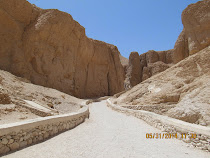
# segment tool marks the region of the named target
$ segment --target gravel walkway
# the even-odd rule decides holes
[[[197,149],[187,147],[186,144],[179,140],[173,139],[146,139],[146,133],[160,133],[161,131],[150,126],[143,121],[136,118],[132,116],[127,116],[124,114],[113,111],[106,106],[106,102],[104,101],[102,102],[94,103],[90,105],[90,119],[85,122],[74,129],[61,134],[46,141],[32,146],[24,149],[3,157],[4,158],[189,158],[209,158],[210,154],[206,152],[201,151]]]

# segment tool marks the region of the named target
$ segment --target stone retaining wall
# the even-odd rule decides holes
[[[82,123],[85,119],[89,117],[89,111],[88,107],[84,106],[78,111],[79,112],[67,114],[54,116],[50,116],[42,118],[38,118],[24,121],[15,123],[0,125],[0,156],[8,153],[9,152],[17,150],[25,147],[45,140],[60,133],[73,128]]]
[[[210,128],[194,124],[189,123],[179,120],[165,116],[146,111],[141,110],[137,110],[129,109],[113,104],[108,98],[107,103],[107,105],[113,109],[113,110],[124,113],[130,115],[132,115],[143,120],[149,124],[163,131],[164,132],[177,134],[177,138],[185,142],[190,144],[190,146],[196,147],[205,151],[210,152]],[[187,134],[186,139],[182,138],[182,134]],[[196,134],[196,138],[192,138],[191,134]]]

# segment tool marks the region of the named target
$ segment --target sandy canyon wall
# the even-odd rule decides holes
[[[174,60],[175,64],[176,63],[185,58],[186,56],[194,54],[205,48],[210,45],[210,0],[204,0],[198,2],[194,4],[191,4],[183,11],[182,16],[182,21],[184,28],[177,41],[175,45]]]
[[[113,103],[129,108],[137,110],[144,110],[167,116],[178,119],[188,122],[202,125],[203,126],[210,126],[210,102],[209,98],[210,90],[210,45],[208,47],[194,54],[183,60],[161,73],[157,74],[135,86],[131,89],[125,92],[115,96],[116,98]]]
[[[25,0],[0,0],[0,56],[0,69],[11,72],[16,75],[29,79],[32,83],[57,89],[61,91],[80,98],[91,98],[108,95],[112,95],[121,91],[126,87],[126,89],[132,87],[156,74],[165,70],[172,65],[201,50],[210,44],[210,0],[200,1],[194,4],[189,5],[182,13],[182,20],[184,27],[175,44],[174,49],[166,51],[156,51],[152,50],[139,56],[137,52],[132,52],[129,58],[129,63],[122,57],[121,57],[117,47],[106,43],[88,38],[85,34],[85,29],[68,14],[57,10],[52,9],[44,10],[32,5]]]
[[[85,29],[68,14],[54,9],[43,10],[37,7],[24,0],[0,0],[0,69],[11,72],[16,75],[29,79],[32,83],[56,89],[74,96],[82,98],[89,98],[108,95],[112,95],[123,90],[124,75],[124,71],[119,58],[119,52],[117,47],[106,43],[88,38],[85,34]]]
[[[184,27],[177,40],[173,49],[166,51],[156,51],[152,50],[138,56],[131,53],[129,59],[129,65],[127,69],[125,83],[127,86],[125,87],[132,87],[154,75],[163,71],[170,67],[172,65],[184,59],[190,55],[194,54],[205,48],[210,45],[210,0],[204,0],[198,2],[194,4],[190,4],[182,13],[182,22]]]

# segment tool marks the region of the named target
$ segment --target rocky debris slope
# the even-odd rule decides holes
[[[85,29],[68,14],[54,9],[41,9],[31,4],[25,0],[0,0],[0,36],[0,69],[8,71],[14,74],[29,79],[32,83],[48,87],[53,88],[80,98],[95,97],[108,95],[112,95],[123,90],[124,74],[123,68],[120,62],[119,56],[120,54],[118,50],[115,46],[99,41],[88,38],[85,34]]]
[[[140,110],[144,110],[151,111],[156,113],[165,115],[182,120],[187,122],[210,126],[210,102],[209,98],[210,94],[210,45],[208,47],[197,53],[181,61],[175,65],[160,73],[146,80],[134,87],[130,90],[120,95],[114,102],[125,107]]]
[[[41,116],[39,110],[34,111],[34,107],[32,110],[30,103],[35,104],[42,106],[42,109],[48,109],[54,113],[54,115],[66,113],[74,112],[80,109],[80,104],[84,101],[71,96],[53,89],[35,85],[31,84],[28,80],[15,76],[7,72],[0,70],[0,124],[2,124],[21,121],[21,120],[30,119],[36,118]]]
[[[170,67],[173,63],[177,63],[190,55],[194,54],[205,48],[210,45],[210,0],[204,0],[198,2],[194,4],[190,4],[182,13],[182,22],[184,27],[177,40],[173,49],[166,51],[156,51],[152,50],[140,55],[140,65],[137,66],[142,70],[139,74],[132,77],[126,79],[128,84],[132,82],[136,85],[136,81],[139,81],[139,75],[141,79],[137,84],[149,78],[154,75],[159,73],[165,70]],[[134,70],[130,69],[126,72],[129,74],[132,74],[132,71],[135,71],[136,67]],[[136,60],[139,60],[139,57],[137,55]],[[137,79],[135,76],[138,76]],[[132,57],[132,52],[131,55]]]

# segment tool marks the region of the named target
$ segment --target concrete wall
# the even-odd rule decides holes
[[[54,116],[50,116],[42,118],[38,118],[24,121],[15,123],[0,125],[0,156],[5,154],[11,151],[14,151],[25,147],[45,140],[57,134],[73,128],[80,124],[80,123],[84,122],[85,118],[89,118],[89,110],[87,106],[83,106],[78,112],[74,113],[67,114]]]
[[[184,141],[185,143],[189,143],[193,146],[206,151],[210,152],[210,128],[194,124],[189,123],[179,120],[165,116],[146,111],[140,110],[138,110],[128,109],[112,103],[110,99],[108,99],[107,102],[108,106],[112,108],[113,110],[124,113],[130,115],[132,115],[143,120],[149,124],[163,131],[163,132],[172,133],[177,133],[177,138]],[[195,139],[191,137],[191,134],[196,134],[197,137]],[[182,134],[183,134],[185,133],[187,134],[187,138],[182,138]]]

